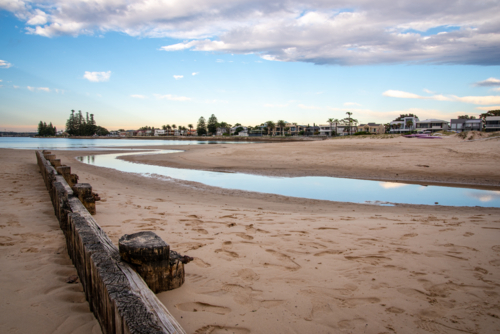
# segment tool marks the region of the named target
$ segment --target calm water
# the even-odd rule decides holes
[[[168,140],[113,139],[80,139],[58,138],[39,138],[17,137],[0,137],[0,148],[27,149],[68,150],[101,150],[118,149],[125,146],[151,146],[176,145],[193,145],[222,143],[227,144],[245,144],[249,142],[228,142],[214,141]]]
[[[467,206],[500,207],[500,191],[491,191],[446,187],[413,185],[401,183],[384,182],[325,177],[271,177],[237,173],[225,173],[163,167],[133,163],[115,158],[126,155],[135,155],[139,153],[120,153],[79,157],[78,160],[88,164],[115,169],[123,172],[136,173],[147,177],[172,178],[181,180],[198,182],[206,185],[228,189],[234,189],[312,199],[385,205],[396,203],[433,205],[437,202],[441,205],[454,206]],[[168,150],[145,153],[143,154],[176,153],[180,151]]]

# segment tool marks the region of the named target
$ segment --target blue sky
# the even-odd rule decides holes
[[[39,121],[51,122],[61,130],[72,109],[94,114],[98,124],[112,130],[120,128],[135,129],[145,125],[159,127],[164,124],[195,125],[199,117],[215,114],[219,120],[232,124],[255,125],[270,120],[284,120],[301,124],[325,123],[328,118],[344,118],[348,110],[361,122],[389,122],[401,113],[415,112],[421,119],[429,118],[450,119],[462,114],[476,115],[487,110],[500,109],[500,5],[498,1],[482,2],[444,1],[438,5],[430,1],[399,1],[396,9],[390,1],[270,1],[244,0],[229,2],[216,0],[166,1],[149,2],[128,0],[65,1],[47,0],[32,1],[0,0],[0,130],[26,131],[35,130]]]

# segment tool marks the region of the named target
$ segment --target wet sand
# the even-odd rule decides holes
[[[400,205],[389,207],[310,200],[209,187],[192,182],[162,181],[79,163],[74,157],[86,152],[59,152],[55,153],[80,176],[80,182],[89,182],[101,197],[95,218],[115,244],[123,234],[153,230],[180,253],[195,257],[195,261],[186,266],[186,283],[179,289],[157,295],[189,333],[493,333],[500,328],[500,209],[488,208]],[[476,185],[498,190],[500,151],[497,140],[469,142],[452,138],[440,140],[390,139],[351,139],[299,143],[185,146],[186,152],[171,155],[134,157],[144,163],[210,170],[241,171],[271,175],[325,175],[397,181],[403,180]],[[53,213],[49,198],[37,169],[34,151],[2,150],[2,214],[0,220],[0,260],[2,291],[0,333],[30,332],[31,327],[42,333],[99,332],[98,324],[89,311],[79,284],[66,284],[65,279],[75,271],[65,251],[64,240]],[[389,160],[388,154],[398,159]]]

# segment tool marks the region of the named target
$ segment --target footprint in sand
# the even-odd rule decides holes
[[[251,236],[241,232],[235,234],[237,235],[237,236],[242,238],[246,240],[252,240],[255,238]]]
[[[406,239],[418,236],[418,234],[416,233],[408,233],[410,234],[406,234],[401,237],[401,239]]]
[[[492,245],[492,250],[496,252],[500,252],[500,245],[494,245],[493,247]]]
[[[393,259],[387,257],[376,255],[367,255],[365,256],[346,256],[344,257],[348,260],[355,261],[359,262],[373,265],[377,265],[384,261],[389,261]]]
[[[266,249],[266,252],[270,253],[272,255],[279,260],[280,264],[281,265],[266,263],[268,262],[264,263],[264,265],[268,265],[279,266],[291,271],[295,271],[301,268],[301,266],[294,261],[287,255],[276,251],[271,249]]]
[[[255,290],[250,287],[246,287],[236,284],[224,284],[221,289],[213,291],[202,293],[204,294],[214,296],[219,296],[229,294],[232,296],[235,302],[241,305],[246,305],[252,307],[254,306],[254,302],[258,302],[255,298],[263,294],[261,290]]]
[[[186,279],[192,282],[198,282],[203,280],[207,278],[205,277],[197,274],[193,274],[187,273],[186,275]]]
[[[223,244],[221,249],[217,249],[214,251],[215,253],[223,255],[222,259],[223,258],[230,261],[236,258],[239,258],[239,254],[230,250],[232,247],[232,242],[230,241],[225,241]]]
[[[194,257],[193,263],[200,267],[205,268],[211,267],[212,266],[208,263],[199,258]]]
[[[493,266],[500,266],[500,259],[495,260],[489,261],[489,264]]]
[[[386,312],[398,314],[406,312],[404,311],[406,310],[396,307],[390,307],[385,309]]]
[[[344,251],[336,250],[325,250],[327,251],[322,251],[314,254],[314,256],[321,256],[333,254],[342,254],[343,252]]]
[[[193,333],[196,334],[229,334],[227,333],[236,334],[249,334],[250,330],[240,327],[227,327],[216,325],[209,325],[198,329]]]
[[[208,234],[208,231],[204,229],[194,229],[192,230],[201,234],[206,234],[204,235]]]
[[[346,299],[342,298],[334,298],[340,303],[340,307],[343,308],[347,307],[350,308],[362,305],[378,303],[382,300],[376,297],[367,297],[365,298],[350,298]]]
[[[186,303],[176,304],[175,307],[183,311],[194,312],[208,312],[217,314],[222,315],[224,315],[231,312],[231,309],[227,307],[219,306],[201,302],[188,302]]]
[[[338,322],[338,327],[342,329],[345,329],[354,330],[359,333],[366,327],[367,323],[366,319],[362,318],[354,318],[356,319],[346,320],[342,320]]]
[[[248,282],[251,282],[259,280],[260,276],[257,274],[251,269],[242,269],[238,271],[237,272],[235,276],[234,274],[234,277],[238,277]]]

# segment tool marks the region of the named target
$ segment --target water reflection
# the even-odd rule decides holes
[[[88,156],[84,156],[76,157],[77,160],[85,163],[94,165],[95,163],[95,157],[94,155],[90,155]]]
[[[142,139],[81,139],[59,138],[40,138],[18,137],[0,137],[0,148],[25,149],[29,149],[40,150],[44,149],[49,150],[62,150],[66,149],[73,150],[115,150],[119,149],[124,150],[137,150],[129,148],[125,149],[119,147],[158,146],[181,145],[194,145],[217,144],[247,144],[251,142],[237,142],[205,140],[182,140],[156,139],[152,140]]]
[[[432,205],[437,204],[451,206],[469,206],[500,207],[500,192],[459,188],[415,185],[409,184],[326,177],[271,177],[238,173],[225,173],[173,168],[133,163],[115,158],[126,155],[138,155],[138,153],[119,153],[80,157],[80,161],[102,167],[115,169],[123,172],[136,173],[148,177],[154,177],[165,180],[174,179],[196,182],[215,187],[273,194],[311,199],[383,205],[390,205],[394,203],[401,203],[423,205]],[[143,153],[139,154],[160,154],[181,152],[176,150],[164,150]]]

